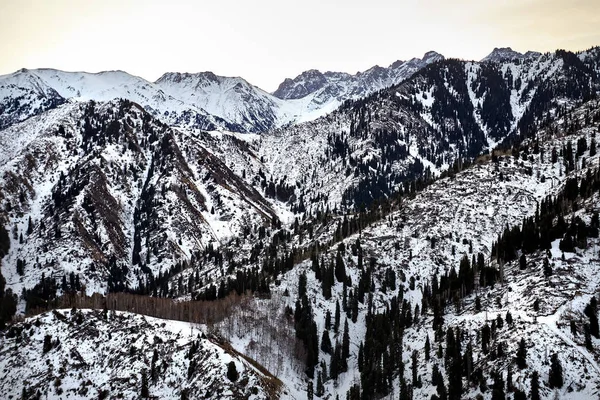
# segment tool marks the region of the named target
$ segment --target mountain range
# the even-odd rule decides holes
[[[0,385],[2,397],[109,398],[120,393],[126,398],[151,395],[167,398],[311,398],[478,398],[491,398],[501,391],[532,397],[536,378],[541,398],[590,398],[600,391],[600,336],[594,329],[594,300],[600,290],[597,271],[599,176],[596,142],[600,124],[600,47],[581,52],[517,53],[508,48],[496,49],[480,62],[444,58],[436,53],[355,74],[310,70],[283,82],[272,95],[239,78],[220,77],[211,73],[167,73],[153,83],[120,71],[87,74],[44,69],[19,71],[0,77],[0,228],[2,323],[10,320],[10,309],[30,317],[5,329],[0,344],[6,355],[0,364],[7,374]],[[216,317],[191,318],[193,306],[204,303],[223,311]],[[559,362],[564,383],[558,387],[553,370]],[[235,380],[228,369],[232,361],[240,374]],[[132,365],[125,373],[118,365]]]
[[[386,68],[376,66],[364,72],[354,75],[330,72],[323,74],[314,70],[305,72],[293,80],[285,80],[272,95],[238,77],[223,77],[207,72],[193,74],[183,73],[166,73],[155,82],[150,82],[122,71],[109,71],[93,74],[81,72],[67,72],[49,69],[21,70],[9,75],[0,76],[0,128],[14,122],[23,120],[71,99],[77,101],[107,101],[116,98],[123,98],[140,104],[154,116],[171,125],[207,130],[225,129],[230,131],[257,133],[292,123],[314,119],[334,109],[346,100],[356,99],[402,81],[421,68],[444,57],[434,52],[429,52],[421,59],[415,58],[406,62],[398,61]]]

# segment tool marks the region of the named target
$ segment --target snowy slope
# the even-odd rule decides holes
[[[239,126],[246,132],[261,132],[281,123],[278,114],[283,102],[258,88],[251,85],[241,78],[234,78],[217,76],[210,72],[194,74],[168,73],[163,75],[156,81],[156,85],[169,94],[182,100],[187,104],[193,105]]]
[[[374,256],[376,264],[373,280],[372,302],[376,309],[384,310],[398,291],[383,290],[386,268],[396,270],[397,284],[412,308],[421,304],[422,290],[434,275],[439,276],[458,266],[460,258],[481,252],[488,260],[492,243],[506,226],[519,225],[523,217],[534,215],[540,200],[560,189],[568,177],[585,175],[585,168],[565,175],[562,156],[553,164],[549,158],[553,148],[563,148],[569,140],[575,143],[583,137],[589,144],[598,129],[598,122],[586,125],[585,116],[599,111],[597,102],[576,110],[539,135],[544,141],[540,153],[531,153],[532,143],[527,157],[500,156],[497,162],[485,161],[451,177],[439,180],[415,196],[402,202],[399,210],[344,240],[347,249],[343,258],[354,288],[363,272],[357,265],[358,261],[352,247],[359,240],[366,260]],[[600,290],[598,275],[597,239],[593,239],[585,250],[567,254],[563,261],[555,243],[551,258],[555,274],[547,282],[541,272],[541,254],[533,258],[527,271],[519,271],[518,261],[505,266],[505,283],[480,291],[486,311],[475,311],[475,295],[465,298],[459,312],[449,303],[444,328],[460,326],[465,330],[463,349],[471,338],[475,347],[475,361],[487,374],[497,369],[506,374],[521,336],[527,338],[529,368],[519,371],[513,366],[513,383],[528,392],[533,369],[540,373],[542,399],[554,398],[556,394],[565,399],[589,398],[598,395],[600,352],[586,350],[583,343],[582,323],[578,322],[579,335],[574,337],[569,331],[568,324],[571,319],[581,320],[583,305]],[[344,289],[340,282],[334,283],[332,299],[326,300],[321,293],[321,283],[312,270],[310,260],[296,265],[293,270],[279,277],[272,296],[276,304],[293,308],[297,297],[298,279],[301,274],[307,274],[309,297],[320,336],[324,328],[324,316],[327,310],[333,315],[336,301],[342,304]],[[437,364],[444,374],[444,359],[435,357],[427,364],[422,359],[425,334],[434,337],[430,312],[421,317],[422,321],[404,332],[404,359],[409,360],[414,349],[421,354],[419,373],[423,376],[424,387],[413,392],[414,398],[429,399],[436,389],[429,384],[432,364]],[[349,372],[325,383],[327,393],[344,393],[361,378],[356,368],[358,345],[364,338],[364,316],[368,310],[367,304],[359,304],[359,316],[356,323],[350,322],[351,354]],[[256,330],[230,329],[229,338],[240,351],[252,352],[261,358],[261,352],[250,345],[252,337],[260,332],[279,337],[283,326],[268,331],[259,321],[277,316],[277,311],[257,305],[257,310],[244,314],[257,317]],[[504,318],[508,310],[516,322],[498,329],[493,345],[503,345],[507,356],[499,360],[480,352],[479,332],[484,324],[500,315]],[[558,352],[563,365],[566,386],[555,391],[547,387],[549,356]],[[302,392],[308,384],[301,373],[292,370],[282,370],[281,379],[290,387]],[[491,390],[483,393],[476,387],[465,385],[465,396],[490,398]],[[599,156],[583,153],[587,167],[597,168]],[[583,126],[565,137],[564,132],[575,120]],[[305,245],[326,241],[331,233],[324,233]],[[262,355],[261,361],[277,364],[277,356]],[[282,345],[269,354],[285,353],[288,342],[281,341]],[[536,299],[541,300],[541,313],[533,312],[532,305]],[[598,209],[596,197],[582,209]],[[335,254],[335,245],[323,252],[331,259]],[[321,352],[318,358],[328,364],[331,356]],[[339,333],[332,336],[332,340],[341,340]],[[595,350],[600,342],[593,338]],[[410,381],[408,360],[406,376]],[[398,388],[399,383],[395,379],[393,387]],[[416,282],[413,290],[410,281]],[[437,344],[430,350],[435,353]]]
[[[0,152],[0,198],[12,242],[9,254],[3,260],[3,274],[11,288],[18,294],[24,288],[30,289],[45,276],[58,279],[72,272],[80,276],[89,293],[105,291],[123,284],[135,288],[150,275],[158,275],[176,264],[190,259],[196,251],[239,235],[248,223],[260,223],[277,218],[269,203],[193,137],[163,125],[133,103],[116,101],[107,103],[69,103],[0,132],[0,139],[5,145]],[[24,270],[18,272],[19,259],[25,262]]]
[[[434,332],[431,306],[422,314],[417,310],[430,283],[457,268],[462,257],[484,256],[486,265],[501,268],[491,257],[491,247],[500,232],[535,214],[541,200],[562,190],[568,178],[582,177],[600,161],[589,146],[599,133],[600,106],[593,96],[598,90],[598,50],[577,54],[562,52],[514,61],[476,63],[449,59],[428,65],[400,84],[344,104],[337,110],[316,120],[251,135],[217,129],[205,132],[192,125],[168,126],[137,105],[123,100],[105,103],[69,102],[0,131],[0,220],[6,220],[11,243],[10,253],[2,259],[2,272],[8,287],[21,295],[23,289],[41,289],[73,272],[89,293],[138,289],[145,294],[192,299],[255,289],[256,297],[214,327],[240,352],[252,356],[282,380],[287,389],[282,398],[304,398],[311,383],[315,387],[321,374],[326,398],[342,397],[367,374],[359,370],[359,349],[372,314],[389,312],[394,304],[412,313],[404,329],[400,352],[409,384],[412,351],[422,354],[426,337],[443,339],[433,343],[431,362],[418,361],[423,385],[410,390],[414,398],[430,399],[437,389],[431,384],[433,364],[447,377],[446,361],[434,353],[446,351],[444,336],[449,328],[463,328],[462,350],[472,341],[475,366],[483,371],[484,386],[463,379],[465,398],[491,398],[492,372],[499,370],[505,378],[510,366],[517,387],[528,391],[533,370],[540,372],[542,398],[597,398],[600,381],[598,339],[593,338],[591,349],[585,347],[582,309],[599,290],[597,239],[589,239],[587,247],[562,254],[556,241],[548,253],[528,254],[529,265],[521,271],[517,261],[503,265],[503,281],[464,298],[444,300],[441,333]],[[336,303],[353,305],[342,311],[341,326],[348,320],[350,348],[347,370],[330,379],[333,355],[319,349],[314,379],[305,374],[306,349],[297,336],[294,321],[302,275],[307,278],[307,297],[320,341],[325,328],[325,313],[335,314]],[[219,100],[205,106],[250,125],[250,116],[258,120],[273,97],[261,92],[242,108],[228,108],[258,91],[238,78],[168,74],[161,83],[191,102],[199,90]],[[276,123],[282,115],[299,117],[319,91],[319,83],[302,88],[311,93],[295,100],[272,100],[281,106],[264,123]],[[338,243],[346,280],[335,278],[328,299],[310,256],[318,254],[321,265],[337,265]],[[506,355],[482,351],[481,327],[510,311],[514,322],[497,328],[492,345]],[[548,387],[548,359],[558,351],[567,384],[555,392]],[[514,369],[515,342],[526,336],[528,368]],[[600,200],[597,195],[580,203],[577,215],[589,222]],[[584,140],[588,147],[577,157],[572,171],[566,173],[568,142],[574,150]],[[393,372],[388,381],[392,391],[382,398],[397,398],[402,378]],[[62,318],[47,317],[45,328],[58,338]],[[372,68],[367,81],[384,85],[384,69]],[[546,279],[539,268],[547,255],[555,273]],[[343,341],[342,329],[328,331],[334,345]],[[101,86],[88,77],[80,85],[91,92]],[[121,388],[133,396],[139,377]],[[142,96],[127,83],[115,90]],[[340,74],[329,77],[341,84],[348,76]],[[96,95],[111,97],[111,90],[97,89]],[[158,331],[162,327],[150,324],[147,337]],[[355,300],[358,289],[366,291],[363,301]],[[533,311],[534,300],[539,300],[541,311]],[[486,152],[504,142],[491,157]],[[66,78],[59,90],[70,91]],[[209,373],[222,370],[219,365],[211,365]],[[38,348],[43,337],[33,332]],[[361,213],[364,205],[379,205]],[[484,310],[475,306],[478,294]],[[114,72],[115,81],[127,78]],[[575,334],[568,327],[575,320]]]
[[[39,393],[41,398],[68,399],[113,398],[140,399],[144,373],[146,377],[149,395],[158,399],[181,399],[184,394],[187,398],[228,399],[269,399],[276,393],[264,383],[269,380],[243,358],[227,350],[205,336],[205,327],[193,324],[152,318],[129,313],[82,310],[58,310],[24,320],[13,327],[0,340],[3,355],[0,365],[4,375],[0,383],[0,397],[5,398],[21,398],[23,392],[32,397]],[[228,365],[234,362],[239,376],[235,382],[227,377]]]
[[[32,116],[53,108],[63,103],[65,100],[56,90],[50,87],[42,80],[38,77],[29,73],[27,70],[21,70],[9,75],[0,76],[0,130],[10,125],[24,120]]]

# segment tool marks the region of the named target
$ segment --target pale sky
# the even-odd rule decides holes
[[[435,50],[447,57],[480,60],[495,47],[509,46],[518,51],[534,50],[544,52],[558,49],[581,50],[600,44],[600,0],[258,0],[101,0],[0,0],[0,74],[10,73],[20,68],[48,67],[71,71],[98,71],[120,69],[153,81],[165,72],[191,72],[212,71],[218,75],[239,76],[268,91],[273,91],[284,78],[293,77],[310,68],[354,73],[376,65],[387,66],[396,60],[422,56],[426,51]]]

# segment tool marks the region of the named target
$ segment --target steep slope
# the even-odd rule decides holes
[[[270,399],[278,397],[277,387],[244,358],[224,348],[205,336],[202,327],[187,323],[157,319],[128,313],[81,310],[57,310],[24,321],[12,327],[0,340],[3,355],[0,365],[4,373],[0,385],[0,395],[4,398],[42,398],[67,399],[112,398],[137,399],[150,396],[162,399],[200,398],[215,399]],[[236,377],[228,372],[230,363],[235,364]]]
[[[55,89],[50,87],[38,77],[30,74],[27,70],[21,70],[9,75],[0,76],[0,130],[29,118],[30,116],[39,114],[45,111],[56,107],[66,101]]]
[[[441,374],[444,387],[449,387],[451,349],[445,335],[459,327],[460,357],[473,357],[462,383],[462,396],[490,398],[496,371],[506,382],[510,368],[514,387],[528,393],[534,371],[538,372],[542,398],[587,398],[596,396],[600,382],[598,339],[592,337],[588,348],[584,341],[584,307],[600,289],[597,273],[600,268],[597,257],[598,233],[588,235],[586,246],[564,250],[562,239],[553,241],[550,251],[528,252],[526,267],[519,267],[519,252],[513,261],[491,260],[493,244],[506,227],[520,227],[524,217],[538,216],[545,205],[540,205],[546,196],[584,187],[597,192],[592,197],[576,196],[575,212],[564,212],[567,225],[577,216],[593,226],[598,198],[598,183],[583,183],[581,177],[598,177],[596,143],[600,119],[600,105],[592,101],[561,117],[514,153],[500,154],[435,183],[402,201],[397,210],[383,216],[380,221],[365,226],[363,220],[338,217],[329,222],[334,229],[316,231],[306,242],[294,241],[293,245],[309,247],[310,259],[298,262],[292,269],[279,274],[271,290],[271,306],[259,304],[222,324],[225,333],[240,351],[255,354],[261,363],[277,365],[279,354],[294,354],[288,341],[279,338],[285,328],[281,326],[269,328],[261,321],[274,319],[278,310],[289,318],[300,336],[303,325],[314,323],[319,345],[313,376],[306,377],[307,370],[284,369],[280,377],[288,386],[298,391],[315,389],[322,383],[323,396],[350,391],[350,396],[366,391],[366,397],[371,398],[409,390],[413,398],[428,399],[434,394],[443,395],[431,382],[434,366]],[[548,382],[549,361],[555,352],[563,366],[564,386],[553,389]],[[326,335],[333,348],[343,345],[346,320],[349,327],[349,355],[342,369],[338,353],[319,346]],[[463,257],[469,265],[483,264],[472,277],[471,290],[464,287]],[[518,368],[514,360],[521,337],[526,337],[526,367]],[[390,331],[402,334],[400,355],[405,367],[390,362],[396,341]],[[269,352],[263,352],[250,339],[256,335],[274,339]],[[414,351],[418,352],[415,379],[411,380],[410,368]],[[374,352],[376,364],[382,362],[387,367],[382,371],[366,361]],[[239,320],[248,323],[248,317],[254,322],[251,330],[238,328]],[[550,259],[551,276],[545,275],[543,265],[545,257]],[[355,231],[340,242],[338,234],[345,229]],[[482,330],[485,326],[493,333],[487,345]],[[306,353],[296,358],[306,363],[311,362]],[[308,312],[308,322],[300,316]],[[410,385],[401,390],[402,382]]]
[[[282,102],[258,88],[251,85],[241,78],[234,78],[217,76],[210,72],[196,74],[166,73],[157,80],[156,84],[167,93],[182,100],[187,104],[193,105],[234,124],[238,126],[240,131],[247,132],[262,132],[288,121],[280,121],[279,109],[284,106]]]
[[[458,168],[499,145],[508,146],[534,134],[537,129],[567,109],[596,96],[600,82],[596,69],[600,65],[594,51],[587,55],[559,52],[537,58],[500,64],[467,62],[455,60],[440,61],[417,72],[407,81],[357,101],[345,103],[342,107],[329,115],[311,122],[287,127],[262,134],[255,151],[265,163],[249,165],[256,182],[274,183],[275,189],[293,188],[293,195],[281,196],[293,209],[307,209],[311,212],[344,206],[357,209],[374,201],[408,189],[407,185],[420,177],[424,182],[433,175]]]
[[[563,51],[522,60],[479,63],[447,59],[425,67],[400,84],[343,104],[337,111],[311,122],[285,127],[259,135],[169,128],[132,102],[68,103],[0,132],[0,201],[11,239],[10,253],[1,261],[8,288],[23,294],[29,307],[52,307],[54,297],[62,293],[128,290],[146,295],[211,300],[249,291],[255,298],[215,326],[238,351],[250,354],[280,377],[289,389],[288,398],[344,396],[356,398],[459,396],[488,398],[502,386],[529,392],[534,373],[538,371],[541,398],[590,398],[598,395],[600,334],[593,329],[593,299],[600,289],[597,273],[599,161],[596,143],[600,120],[598,93],[599,52],[597,48],[577,54]],[[554,387],[548,364],[562,362],[565,384]],[[516,351],[523,336],[525,350]]]
[[[258,192],[229,170],[225,164],[202,147],[194,138],[166,126],[135,104],[125,101],[105,103],[74,103],[65,105],[0,132],[0,138],[5,145],[0,154],[0,200],[3,204],[2,215],[8,222],[6,229],[12,233],[10,252],[4,259],[3,273],[10,287],[17,293],[49,278],[58,279],[71,273],[77,275],[89,293],[135,287],[192,258],[195,251],[239,235],[249,223],[256,224],[269,223],[277,218],[270,205]]]
[[[317,70],[308,70],[293,79],[288,78],[281,83],[273,95],[281,99],[302,101],[304,110],[311,118],[303,117],[299,121],[306,121],[325,114],[335,109],[346,100],[357,100],[377,91],[399,83],[409,78],[412,74],[426,66],[444,59],[442,55],[432,51],[425,54],[422,59],[414,58],[408,61],[396,61],[387,68],[376,66],[354,75],[338,72],[327,72],[323,73]]]

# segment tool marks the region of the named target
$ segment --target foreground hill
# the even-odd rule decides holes
[[[217,399],[272,399],[278,397],[279,385],[273,378],[264,375],[244,358],[220,345],[213,339],[207,338],[199,325],[158,319],[122,312],[108,312],[72,309],[55,311],[31,318],[13,326],[0,340],[3,376],[0,385],[1,398],[107,399],[112,398],[137,399],[141,398],[174,399],[192,399],[196,398]]]

